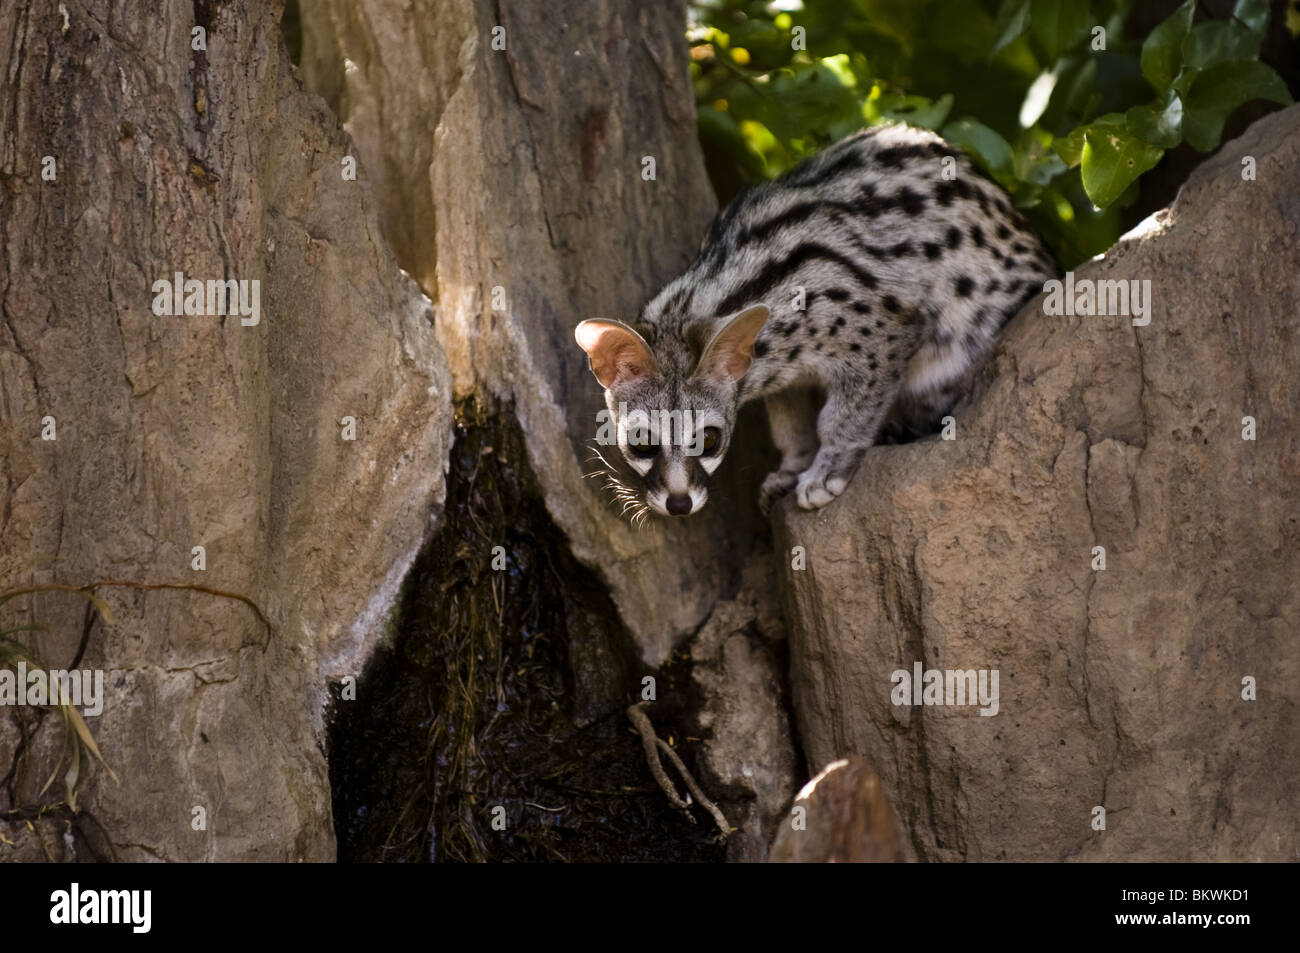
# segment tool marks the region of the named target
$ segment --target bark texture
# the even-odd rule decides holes
[[[1295,504],[1300,478],[1300,342],[1294,311],[1300,291],[1300,106],[1261,120],[1200,167],[1153,226],[1077,272],[1076,278],[1150,280],[1153,305],[1150,325],[1135,328],[1128,317],[1047,317],[1038,298],[1010,325],[975,397],[956,411],[956,438],[874,449],[842,498],[812,515],[783,507],[776,518],[798,727],[811,765],[858,755],[874,767],[910,835],[909,853],[922,860],[1294,861],[1300,853],[1298,728],[1300,517]],[[918,661],[931,669],[1000,670],[1000,708],[984,718],[975,707],[895,706],[890,675]],[[806,548],[807,570],[791,569],[794,546]],[[1243,700],[1245,678],[1257,682],[1257,700]],[[1105,547],[1105,571],[1092,569],[1096,546]],[[1246,156],[1254,157],[1257,179],[1242,179]],[[1246,416],[1256,421],[1256,440],[1242,439]],[[1093,829],[1096,807],[1106,810],[1105,830]]]
[[[367,182],[345,180],[341,161],[354,149],[320,99],[303,92],[278,31],[281,3],[165,1],[144,16],[134,2],[7,3],[0,14],[0,65],[7,85],[0,113],[0,590],[47,582],[81,585],[102,579],[193,583],[246,595],[266,612],[272,632],[241,602],[187,591],[102,590],[116,621],[93,631],[83,666],[105,670],[105,711],[89,723],[120,784],[94,769],[80,799],[118,859],[328,860],[335,850],[320,724],[327,680],[358,671],[441,501],[450,430],[450,376],[434,336],[432,304],[398,268],[382,237]],[[188,278],[260,280],[260,324],[245,327],[237,316],[157,316],[151,285],[180,271]],[[80,638],[83,604],[66,595],[44,595],[0,608],[0,626],[36,619],[52,629],[31,641],[50,666],[69,664]],[[55,816],[30,831],[16,823],[0,853],[18,858],[85,856],[92,846]],[[43,781],[25,761],[17,773],[17,802],[29,803]],[[19,746],[13,713],[0,726],[1,773]],[[206,572],[192,569],[192,547],[206,547]],[[356,440],[343,440],[343,417],[356,419]],[[56,420],[57,440],[41,439],[46,416]],[[44,155],[57,163],[53,182],[41,178]],[[204,808],[206,828],[195,830],[194,807]],[[192,45],[196,27],[204,30],[205,50]]]
[[[528,437],[530,460],[545,493],[548,508],[582,562],[599,569],[648,663],[658,665],[683,636],[696,629],[718,599],[737,590],[742,552],[759,522],[753,496],[762,468],[752,447],[726,463],[713,505],[692,521],[652,521],[640,532],[620,518],[597,482],[583,477],[603,400],[571,333],[580,319],[598,316],[633,318],[654,292],[688,262],[715,207],[697,143],[683,32],[684,4],[643,5],[627,0],[590,0],[557,6],[520,1],[429,0],[359,6],[347,0],[322,0],[304,21],[304,76],[335,106],[366,162],[385,181],[385,229],[403,265],[439,303],[438,337],[447,353],[458,395],[478,390],[512,407]]]

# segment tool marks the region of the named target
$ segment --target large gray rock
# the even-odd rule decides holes
[[[1010,326],[973,399],[956,411],[957,438],[874,449],[842,498],[814,514],[782,507],[775,522],[791,642],[793,694],[805,754],[812,765],[856,754],[875,766],[921,860],[1294,860],[1300,851],[1300,723],[1300,587],[1300,436],[1300,345],[1294,313],[1300,290],[1300,106],[1262,120],[1200,167],[1156,225],[1078,271],[1077,278],[1150,280],[1154,307],[1149,325],[1137,328],[1125,317],[1050,317],[1033,301]],[[936,669],[997,669],[1001,704],[992,718],[971,707],[908,707],[891,704],[891,673],[919,662]],[[807,569],[790,568],[794,546],[806,547]],[[1243,678],[1258,681],[1258,700],[1243,700]],[[1257,440],[1242,440],[1247,415],[1257,422]],[[1245,156],[1255,159],[1257,180],[1242,179]],[[1092,570],[1096,546],[1105,548],[1105,571]],[[1106,810],[1105,831],[1093,828],[1094,807]]]
[[[270,617],[270,637],[247,605],[191,591],[102,590],[116,621],[94,632],[83,664],[106,672],[105,712],[88,722],[120,784],[83,765],[82,828],[126,860],[329,860],[335,852],[320,717],[327,679],[357,672],[441,503],[450,431],[450,379],[433,331],[432,306],[390,257],[366,183],[343,179],[341,159],[354,150],[323,103],[300,89],[277,29],[281,4],[246,0],[207,5],[171,0],[137,15],[124,7],[90,14],[83,5],[6,4],[0,14],[0,61],[9,89],[0,105],[0,591],[35,583],[87,584],[99,580],[195,583],[248,596]],[[178,271],[191,278],[260,280],[260,324],[244,327],[237,317],[155,316],[151,284]],[[82,604],[70,595],[44,595],[0,608],[0,626],[35,618],[53,631],[30,640],[50,665],[71,662],[81,633]],[[85,837],[66,838],[57,812],[31,832],[22,824],[0,828],[15,844],[0,846],[0,859],[87,856]],[[35,802],[50,762],[36,757],[19,771],[18,808]],[[7,769],[19,738],[9,713],[0,722],[0,773]],[[37,753],[58,755],[57,719],[46,719]],[[191,547],[206,547],[206,572],[191,570]],[[57,180],[40,178],[45,154],[57,160]],[[190,48],[195,25],[206,28],[206,52]],[[57,440],[40,439],[45,416],[56,418]],[[190,828],[195,806],[206,809],[207,830]],[[356,441],[341,439],[345,416],[356,418]]]

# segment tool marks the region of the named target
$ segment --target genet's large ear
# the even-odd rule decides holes
[[[714,335],[704,349],[696,373],[719,380],[737,381],[747,372],[753,359],[755,338],[771,314],[765,305],[755,305],[728,319]]]
[[[653,372],[655,368],[653,355],[646,341],[632,328],[618,321],[602,319],[583,320],[575,330],[575,340],[588,355],[590,368],[603,387],[610,388],[616,383],[624,383]]]

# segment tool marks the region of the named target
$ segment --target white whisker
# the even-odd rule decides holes
[[[591,472],[584,474],[584,477],[604,477],[602,487],[611,494],[610,503],[621,504],[619,517],[627,520],[638,531],[644,527],[650,512],[648,505],[642,500],[639,492],[619,478],[613,465],[595,445],[589,445],[593,455],[587,458],[587,462],[597,462],[602,465]]]

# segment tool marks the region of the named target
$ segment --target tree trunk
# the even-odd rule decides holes
[[[728,462],[717,495],[730,500],[688,521],[657,522],[639,531],[620,518],[597,482],[583,479],[602,395],[572,337],[578,320],[596,315],[634,319],[650,296],[689,261],[715,208],[697,141],[684,42],[685,8],[678,2],[649,6],[627,0],[590,0],[558,9],[530,2],[453,0],[368,5],[363,14],[350,0],[324,0],[304,6],[304,77],[334,105],[366,163],[384,181],[384,227],[401,263],[438,303],[438,336],[448,356],[458,395],[480,392],[510,405],[527,435],[531,466],[541,482],[549,510],[581,561],[599,570],[649,664],[656,666],[739,580],[739,558],[759,527],[755,489],[763,446],[744,449]]]
[[[41,582],[81,586],[103,580],[197,585],[245,596],[264,612],[270,629],[241,601],[195,591],[101,587],[114,623],[94,627],[81,665],[104,672],[103,714],[87,721],[119,783],[83,762],[77,814],[65,806],[29,829],[24,825],[59,747],[58,718],[47,718],[26,757],[17,726],[31,710],[7,709],[0,730],[0,774],[18,761],[12,784],[0,795],[13,857],[197,860],[326,860],[334,850],[321,721],[327,679],[356,674],[441,500],[450,433],[450,379],[433,333],[431,304],[399,270],[382,238],[368,185],[345,178],[343,160],[354,149],[318,98],[302,92],[277,28],[282,5],[257,1],[139,4],[7,3],[0,14],[0,57],[8,86],[0,113],[0,592]],[[35,620],[51,630],[25,640],[50,667],[67,666],[77,652],[84,606],[73,594],[53,592],[0,605],[0,629]],[[154,282],[185,278],[260,282],[260,317],[157,314]],[[344,439],[346,417],[355,419],[355,440]]]

